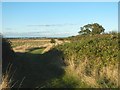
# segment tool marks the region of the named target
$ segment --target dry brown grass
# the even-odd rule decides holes
[[[8,84],[10,84],[8,79],[9,77],[10,76],[6,74],[6,76],[5,74],[2,78],[2,82],[0,86],[0,89],[10,88],[10,85]]]
[[[118,65],[115,66],[111,65],[106,67],[105,68],[104,66],[100,72],[100,76],[105,76],[112,82],[117,86],[118,86]]]
[[[5,74],[3,74],[2,78],[2,82],[0,86],[0,90],[1,89],[5,90],[4,89],[10,90],[17,82],[13,83],[13,77],[15,73],[16,69],[13,73],[11,70],[12,66],[12,64],[9,64],[8,66]]]
[[[68,43],[71,41],[66,41],[68,40],[64,41],[56,39],[55,40],[55,44],[54,45],[50,43],[50,40],[52,39],[10,39],[10,40],[12,43],[12,45],[14,52],[27,52],[28,49],[33,48],[37,48],[46,47],[46,48],[43,52],[43,53],[49,51],[52,47],[63,44],[64,43]]]
[[[109,87],[105,81],[104,82],[104,77],[108,80],[115,85],[113,88],[118,87],[118,64],[117,66],[109,65],[105,67],[103,67],[100,69],[101,68],[96,68],[92,69],[91,74],[92,75],[86,75],[86,66],[88,65],[89,61],[86,57],[85,60],[80,62],[79,65],[78,64],[76,68],[74,61],[75,58],[72,56],[71,55],[71,60],[68,60],[69,65],[66,70],[66,72],[70,74],[71,75],[75,76],[75,77],[80,79],[78,80],[81,80],[87,84],[88,85],[95,88],[103,88],[101,87],[109,88]],[[97,81],[101,80],[102,81],[104,86],[101,86],[99,82]]]

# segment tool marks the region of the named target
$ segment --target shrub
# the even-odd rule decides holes
[[[51,43],[55,43],[55,39],[51,39],[50,43],[51,41]]]
[[[91,85],[91,87],[107,87],[102,85],[106,85],[104,84],[101,85],[101,84],[97,82],[101,77],[105,76],[106,79],[102,79],[107,85],[109,87],[117,87],[118,85],[118,51],[119,49],[118,38],[114,38],[114,40],[109,37],[111,37],[109,33],[109,35],[93,35],[92,37],[90,36],[79,36],[71,38],[72,43],[68,43],[57,47],[55,47],[59,50],[63,51],[65,60],[64,60],[66,64],[67,62],[68,68],[68,72],[66,73],[70,72],[73,73],[73,72],[77,74],[78,76],[79,77],[87,83]],[[92,83],[88,82],[91,81],[90,80],[94,82]],[[105,81],[108,80],[108,82]]]

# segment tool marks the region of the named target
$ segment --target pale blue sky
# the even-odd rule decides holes
[[[2,23],[3,29],[3,33],[5,36],[12,37],[18,36],[16,37],[23,36],[31,36],[50,37],[62,37],[66,36],[77,35],[80,30],[79,28],[84,25],[90,23],[96,23],[94,22],[101,24],[106,30],[106,32],[113,31],[111,30],[117,31],[118,29],[118,3],[116,2],[92,2],[55,2],[15,2],[17,3],[11,2],[5,2],[3,3],[2,4],[2,17],[3,21]]]

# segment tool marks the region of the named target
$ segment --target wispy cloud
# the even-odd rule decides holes
[[[16,29],[18,28],[12,29],[14,28],[5,28],[5,31],[3,33],[4,35],[10,37],[8,36],[13,37],[63,37],[68,36],[75,35],[78,29],[76,28],[80,26],[77,24],[41,24],[39,25],[29,25]],[[20,32],[17,32],[18,31]]]
[[[76,24],[42,24],[38,25],[27,25],[27,27],[56,27],[65,26],[69,26],[78,25]]]
[[[10,31],[12,30],[16,30],[13,28],[8,28],[10,27],[4,29]]]

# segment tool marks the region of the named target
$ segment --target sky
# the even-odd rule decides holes
[[[118,29],[118,3],[116,2],[3,2],[2,5],[2,32],[4,36],[9,37],[53,37],[65,37],[77,35],[80,30],[80,27],[90,23],[98,23],[104,27],[105,28],[105,32],[113,31],[117,31]]]

